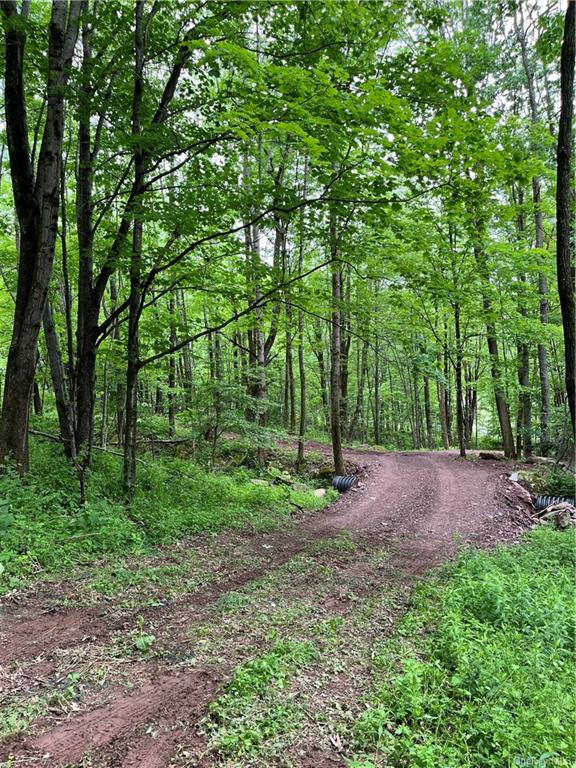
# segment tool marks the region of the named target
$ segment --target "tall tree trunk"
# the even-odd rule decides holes
[[[450,359],[448,345],[448,329],[446,321],[444,327],[443,363],[444,369],[444,378],[446,383],[443,387],[444,399],[444,410],[446,418],[446,427],[447,431],[448,447],[452,444],[452,422],[451,401],[450,368]]]
[[[0,6],[4,24],[5,48],[5,72],[4,89],[5,117],[14,201],[21,239],[13,329],[8,355],[0,425],[0,462],[12,457],[20,473],[28,469],[28,414],[36,367],[38,338],[42,323],[52,271],[57,233],[64,119],[65,88],[78,30],[80,4],[56,0],[52,3],[48,37],[47,98],[46,115],[36,175],[29,146],[24,72],[26,28],[20,17],[16,2],[5,0]]]
[[[62,361],[59,341],[54,322],[51,305],[47,301],[44,313],[43,320],[44,333],[52,384],[55,396],[56,406],[59,423],[60,436],[63,442],[65,455],[74,461],[76,457],[75,437],[73,427],[73,418],[70,400],[66,384],[66,378]]]
[[[96,386],[96,353],[101,331],[99,318],[107,285],[116,271],[120,256],[128,241],[133,221],[140,212],[144,176],[153,154],[153,142],[148,142],[146,150],[142,141],[134,141],[133,148],[134,178],[116,231],[99,272],[94,273],[92,256],[94,233],[92,218],[93,201],[92,197],[93,175],[99,151],[105,112],[94,114],[94,104],[100,100],[94,98],[94,87],[90,82],[93,58],[90,43],[92,27],[87,14],[82,31],[83,53],[82,63],[83,81],[80,94],[78,155],[76,188],[77,223],[79,247],[77,358],[75,369],[76,435],[79,453],[83,454],[85,463],[89,463],[93,438],[93,422]],[[191,54],[191,50],[184,40],[177,52],[149,126],[153,130],[166,121],[181,73]],[[120,403],[128,401],[128,394],[119,388],[118,432],[121,443],[124,431],[126,416]],[[143,11],[138,1],[135,7],[141,34],[145,26],[142,21]],[[137,60],[134,82],[134,93],[143,77]],[[95,115],[98,119],[93,142],[91,138],[91,126]],[[89,3],[72,2],[71,6],[82,6],[87,12]],[[142,33],[140,45],[143,60],[145,37]],[[142,134],[141,116],[137,116],[138,122],[137,133]],[[154,14],[155,3],[145,23],[149,24]],[[112,74],[108,85],[109,90],[116,75]],[[135,130],[133,113],[133,135]]]
[[[350,273],[347,269],[345,277],[342,271],[340,273],[341,285],[340,289],[341,301],[341,335],[340,342],[341,346],[340,357],[340,377],[341,399],[341,423],[342,433],[346,432],[349,413],[348,399],[349,377],[349,354],[351,342],[349,304],[350,306]]]
[[[455,375],[456,383],[456,405],[457,431],[459,451],[460,456],[464,458],[466,455],[466,447],[464,429],[463,402],[462,369],[462,363],[463,355],[460,320],[460,306],[457,301],[454,306],[455,341],[456,345]]]
[[[517,453],[520,457],[523,453],[525,458],[530,458],[532,454],[532,425],[530,379],[530,348],[528,342],[524,339],[519,339],[517,346],[517,371],[519,386],[517,423]],[[523,208],[524,200],[523,190],[519,188],[517,192],[517,202],[518,206],[517,227],[518,233],[522,237],[525,231],[525,221]],[[519,313],[523,318],[528,318],[528,311],[525,305],[525,298],[521,294],[519,302]],[[519,284],[526,284],[527,279],[525,274],[519,274]]]
[[[566,12],[560,64],[561,78],[561,102],[557,149],[557,184],[556,193],[557,241],[557,270],[558,290],[562,314],[565,355],[565,381],[570,414],[573,440],[576,421],[576,332],[575,285],[573,267],[572,239],[573,227],[571,206],[572,184],[572,128],[574,105],[574,77],[576,50],[576,2],[570,0]]]
[[[446,408],[446,398],[445,387],[442,381],[437,381],[437,390],[439,410],[439,415],[443,446],[445,450],[448,450],[450,446],[450,442],[448,434],[448,426]]]
[[[176,431],[176,396],[175,392],[176,386],[176,358],[173,353],[169,359],[168,396],[168,414],[169,434],[171,438],[175,437]],[[170,346],[173,347],[177,344],[177,338],[175,320],[174,316],[175,308],[174,295],[170,292],[168,307],[170,322]]]
[[[284,427],[294,433],[295,430],[295,391],[293,365],[292,350],[292,334],[290,328],[292,320],[291,308],[286,306],[286,321],[287,325],[285,337],[285,370],[284,393]]]
[[[493,318],[492,302],[488,293],[489,289],[489,282],[488,267],[485,254],[479,246],[474,246],[474,255],[484,282],[483,295],[483,306],[486,328],[487,345],[491,364],[491,375],[504,452],[505,456],[509,458],[515,458],[515,447],[508,404],[500,370],[500,363],[496,330]]]
[[[518,375],[519,389],[517,443],[517,451],[519,455],[523,453],[525,458],[530,458],[532,454],[531,425],[531,405],[530,382],[530,362],[529,345],[523,342],[518,345]]]
[[[299,399],[300,403],[298,433],[297,467],[301,468],[304,463],[304,442],[307,416],[306,409],[306,376],[304,352],[304,311],[299,308],[297,322],[298,344]],[[305,225],[304,216],[304,207],[300,210],[299,229],[299,243],[297,273],[300,278],[303,270]],[[308,183],[308,158],[304,157],[302,195],[304,199],[306,197]],[[299,280],[299,289],[302,293],[302,282]]]
[[[82,63],[84,76],[80,91],[80,102],[78,132],[78,161],[76,167],[76,222],[79,254],[77,318],[77,359],[74,371],[74,386],[72,394],[76,416],[75,435],[78,452],[85,466],[90,465],[93,440],[93,428],[96,394],[96,366],[97,350],[96,346],[101,302],[95,294],[93,287],[93,249],[94,233],[92,216],[93,160],[91,142],[91,103],[93,96],[89,75],[92,60],[91,39],[92,30],[86,15],[82,27]],[[84,8],[88,11],[88,2],[83,2]]]
[[[359,369],[356,400],[355,408],[348,428],[348,439],[353,440],[357,435],[358,425],[362,423],[364,407],[364,393],[368,367],[368,342],[364,341],[362,345],[361,354],[361,358],[359,364]]]
[[[127,353],[126,394],[124,450],[124,488],[129,497],[134,495],[136,481],[137,428],[138,408],[138,379],[140,359],[139,324],[141,310],[142,288],[142,253],[143,223],[141,219],[136,218],[133,225],[133,236],[130,269],[130,286]],[[134,83],[132,110],[132,134],[136,142],[141,133],[141,118],[144,83],[143,71],[144,67],[144,33],[143,18],[144,0],[137,0],[135,10],[134,52],[135,56]],[[135,153],[135,197],[137,201],[144,183],[144,155],[142,146],[137,146]]]
[[[531,121],[534,126],[539,120],[534,67],[530,59],[529,49],[524,22],[523,6],[521,2],[518,7],[519,17],[515,19],[515,32],[520,45],[523,66],[528,92],[528,98]],[[549,433],[550,417],[550,390],[547,353],[546,345],[542,342],[538,342],[538,356],[540,387],[540,420],[541,442],[543,453],[548,450],[550,439]],[[541,205],[541,178],[536,174],[532,179],[532,197],[534,214],[535,236],[535,248],[544,249],[544,232],[543,215]],[[540,321],[543,326],[548,325],[548,288],[546,275],[540,271],[538,278],[538,289],[540,296],[540,303],[539,307]]]
[[[101,419],[100,446],[104,449],[106,449],[108,441],[108,416],[109,394],[109,364],[106,359],[103,366],[103,380],[101,400]]]
[[[429,380],[428,376],[424,376],[424,392],[425,414],[427,438],[427,447],[431,450],[435,448],[434,442],[432,418]]]
[[[182,383],[185,397],[185,402],[188,407],[192,406],[193,396],[193,374],[192,351],[191,345],[187,344],[182,351],[183,370],[184,370]],[[186,307],[184,292],[180,291],[177,295],[179,298],[179,310],[184,330],[186,337],[189,336]],[[235,348],[235,356],[237,353],[237,348]]]
[[[464,411],[465,439],[466,449],[472,448],[472,438],[477,407],[477,384],[479,373],[480,358],[478,354],[475,364],[474,370],[471,364],[465,366],[465,407]]]
[[[374,441],[376,445],[382,445],[382,417],[381,394],[381,383],[380,360],[379,339],[378,334],[376,337],[374,355],[374,408]]]
[[[314,343],[313,350],[318,362],[319,378],[320,390],[324,420],[324,426],[328,429],[330,421],[329,415],[328,392],[328,387],[326,367],[324,352],[324,340],[322,332],[321,319],[314,319],[313,323],[314,337],[315,345]]]
[[[35,379],[33,387],[33,407],[34,415],[37,416],[42,415],[43,409],[42,399],[39,386],[37,381]]]
[[[421,404],[419,390],[419,376],[418,367],[414,364],[412,368],[412,378],[411,383],[413,414],[413,447],[420,450],[423,446],[422,423]]]
[[[330,242],[331,256],[334,260],[332,266],[332,299],[330,381],[331,385],[330,398],[331,433],[335,474],[340,475],[344,474],[345,467],[342,449],[341,416],[341,379],[341,300],[342,276],[339,262],[338,262],[336,214],[331,210],[330,215]]]

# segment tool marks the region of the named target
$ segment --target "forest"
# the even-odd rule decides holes
[[[574,122],[575,0],[0,0],[0,766],[120,767],[485,768],[574,765],[574,588],[576,364]],[[348,476],[352,489],[339,494],[334,476]]]

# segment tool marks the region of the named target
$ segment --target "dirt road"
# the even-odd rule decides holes
[[[243,761],[229,762],[211,749],[202,719],[237,665],[265,646],[273,618],[280,632],[305,632],[294,616],[337,617],[344,621],[360,603],[388,588],[401,596],[417,578],[454,554],[460,542],[487,544],[516,537],[527,521],[520,500],[513,496],[505,475],[509,467],[502,461],[463,461],[451,452],[390,454],[348,450],[346,458],[360,467],[360,485],[318,514],[300,517],[282,530],[266,534],[230,533],[188,541],[145,563],[148,567],[175,565],[178,581],[144,594],[136,586],[121,596],[97,595],[78,579],[44,584],[0,604],[0,707],[6,717],[19,712],[20,724],[0,746],[0,761],[14,760],[7,765],[166,768],[170,766],[199,766],[276,764],[271,757],[266,763]],[[343,766],[341,747],[315,734],[285,747],[284,765]],[[356,658],[357,667],[340,674],[335,694],[326,675],[315,686],[315,702],[338,697],[353,703],[365,664]],[[153,637],[153,654],[134,653],[133,646],[137,636]],[[402,608],[404,598],[399,598],[388,624]],[[278,619],[278,600],[287,607]],[[237,614],[227,613],[237,602]],[[382,620],[375,631],[384,632]]]

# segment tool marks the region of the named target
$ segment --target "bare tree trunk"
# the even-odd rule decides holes
[[[141,282],[143,223],[139,218],[133,222],[133,235],[130,268],[130,285],[127,354],[126,395],[124,451],[124,487],[128,496],[133,496],[136,482],[137,428],[138,406],[138,383],[140,346],[139,339],[139,324],[141,308],[142,288]],[[144,0],[137,0],[135,8],[135,26],[134,41],[135,63],[132,115],[132,135],[137,139],[141,132],[141,116],[144,82],[143,72],[144,68],[144,39],[143,18]],[[142,147],[135,149],[135,187],[137,200],[143,187],[144,175],[144,155]]]
[[[466,449],[472,448],[472,438],[477,407],[477,383],[479,375],[479,369],[480,359],[478,355],[476,359],[475,368],[473,369],[471,364],[465,366],[465,407],[464,411],[465,439]]]
[[[304,462],[304,441],[306,430],[306,398],[307,394],[306,385],[306,377],[304,351],[304,312],[300,309],[298,313],[298,360],[300,408],[299,414],[298,439],[297,466],[301,468]],[[298,276],[302,276],[304,252],[304,208],[300,213],[300,237],[298,257]],[[303,195],[305,196],[307,187],[307,171],[308,165],[306,157],[304,167]]]
[[[576,50],[576,2],[571,0],[566,11],[561,57],[561,103],[557,150],[557,185],[556,189],[557,247],[556,253],[558,289],[562,314],[565,355],[565,381],[571,421],[572,438],[574,438],[576,419],[576,331],[575,284],[574,280],[572,243],[573,227],[571,204],[572,186],[572,128],[574,105],[574,77]],[[574,456],[572,451],[572,464]]]
[[[341,307],[340,370],[341,404],[341,423],[342,433],[346,432],[349,413],[348,397],[349,379],[349,354],[351,342],[350,325],[351,322],[348,309],[350,300],[350,273],[347,269],[345,278],[341,270],[340,275],[341,285],[340,289],[342,308]]]
[[[534,126],[539,121],[534,68],[530,60],[528,44],[524,23],[523,9],[521,2],[518,7],[519,18],[515,18],[515,32],[521,48],[522,60],[528,91],[528,97],[531,121]],[[547,351],[545,344],[541,342],[538,345],[538,355],[540,386],[540,416],[541,444],[544,453],[548,450],[550,439],[549,433],[550,415],[550,389],[548,368]],[[535,239],[535,248],[544,249],[544,234],[543,215],[541,205],[541,179],[536,174],[532,179],[532,198],[534,209]],[[548,324],[548,290],[547,279],[544,273],[538,273],[538,288],[540,296],[540,320],[543,326]]]
[[[284,393],[284,427],[294,433],[295,431],[295,390],[293,366],[292,351],[292,334],[290,328],[292,320],[291,308],[287,306],[286,311],[286,321],[287,325],[285,337],[285,370]]]
[[[445,321],[444,330],[444,343],[443,354],[444,378],[446,383],[443,387],[444,399],[444,410],[446,418],[446,423],[448,446],[452,445],[452,423],[451,402],[450,379],[450,359],[448,347],[448,329],[447,324]]]
[[[437,388],[439,411],[439,415],[443,446],[446,450],[450,448],[450,443],[448,433],[448,429],[446,409],[446,396],[444,384],[440,381],[437,382]]]
[[[368,342],[364,341],[362,346],[361,357],[359,364],[359,370],[356,401],[355,407],[348,429],[348,436],[349,440],[353,440],[357,435],[358,425],[361,424],[364,410],[364,393],[368,367]]]
[[[412,378],[411,382],[413,414],[413,448],[418,449],[423,448],[422,421],[421,407],[419,389],[419,375],[417,366],[413,364],[412,371]]]
[[[176,359],[173,353],[169,359],[168,397],[168,413],[169,433],[170,437],[175,437],[176,431],[176,398],[175,394],[176,382]],[[177,336],[174,315],[175,307],[174,296],[172,292],[169,297],[168,308],[170,320],[170,347],[177,345]]]
[[[184,391],[186,404],[188,407],[192,405],[193,393],[193,373],[192,352],[191,345],[187,344],[182,351],[182,357],[184,373],[182,383]],[[188,325],[184,292],[180,291],[177,297],[179,296],[179,309],[184,328],[184,332],[188,337]]]
[[[100,446],[104,449],[106,449],[108,441],[108,415],[109,393],[109,368],[108,361],[105,361],[103,367],[103,377],[101,403],[101,419]]]
[[[342,447],[341,420],[341,334],[341,297],[342,277],[339,262],[334,261],[332,265],[332,310],[331,333],[331,375],[330,379],[331,383],[330,401],[331,431],[334,465],[336,475],[343,475],[345,468]],[[337,228],[335,211],[330,211],[330,241],[331,255],[334,260],[338,258],[337,243]]]
[[[463,403],[462,370],[462,360],[463,356],[460,321],[460,306],[457,301],[454,305],[455,340],[456,344],[455,379],[456,379],[456,406],[457,428],[458,443],[460,456],[464,458],[466,455],[466,450],[464,428]]]
[[[435,447],[434,443],[432,417],[431,414],[431,405],[429,379],[428,376],[424,376],[424,392],[425,414],[427,438],[427,446],[432,451]]]
[[[374,411],[373,415],[374,421],[374,441],[376,445],[382,444],[381,419],[381,391],[380,348],[380,336],[376,330],[374,349]],[[377,317],[378,305],[378,297],[379,289],[378,282],[374,282],[374,312]]]
[[[27,111],[24,77],[26,26],[22,23],[16,2],[5,0],[0,6],[5,22],[5,72],[4,89],[5,117],[14,201],[21,237],[13,328],[8,355],[0,427],[0,462],[12,457],[20,473],[28,470],[28,416],[36,366],[38,338],[42,323],[52,271],[57,231],[64,117],[65,88],[78,30],[80,4],[56,0],[52,3],[48,37],[47,98],[46,115],[36,174],[34,168],[28,140]]]
[[[65,454],[70,459],[75,460],[76,452],[71,405],[66,385],[66,379],[61,356],[59,342],[55,327],[50,303],[47,301],[43,318],[43,323],[45,339],[52,384],[54,391],[59,424],[60,434],[63,443]]]
[[[530,375],[530,362],[529,347],[527,343],[523,342],[518,345],[518,379],[520,391],[519,396],[518,410],[517,449],[518,454],[523,453],[525,458],[530,458],[532,454],[531,425],[531,414]]]
[[[324,419],[325,426],[328,428],[330,421],[329,415],[328,394],[328,388],[326,366],[324,352],[324,340],[322,332],[321,320],[313,320],[314,338],[315,342],[313,350],[318,362],[320,390]]]

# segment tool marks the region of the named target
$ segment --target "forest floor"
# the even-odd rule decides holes
[[[396,620],[405,610],[413,584],[469,543],[484,546],[516,538],[527,526],[527,513],[508,480],[511,465],[503,461],[462,460],[453,452],[387,453],[349,450],[345,457],[359,469],[361,484],[318,513],[298,514],[274,533],[229,532],[183,540],[152,555],[79,571],[64,580],[39,582],[4,597],[0,603],[0,764],[4,766],[80,766],[84,768],[160,768],[190,766],[295,766],[319,768],[345,766],[352,753],[346,730],[362,708],[362,696],[369,686],[373,643],[392,631]]]

